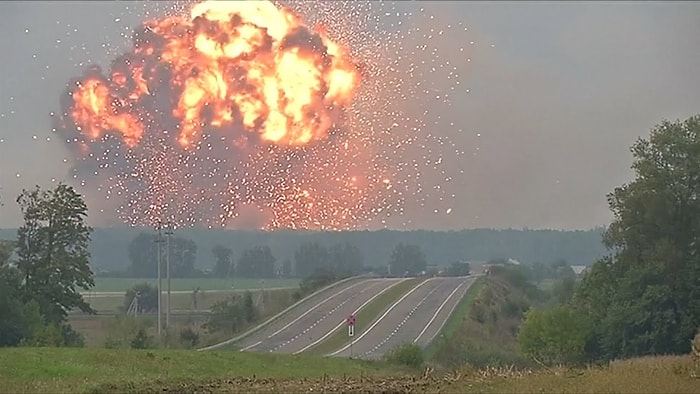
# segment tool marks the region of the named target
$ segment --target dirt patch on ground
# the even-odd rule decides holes
[[[454,387],[450,390],[451,382],[435,378],[424,378],[412,376],[398,376],[394,377],[325,377],[317,379],[281,379],[246,377],[241,377],[203,382],[153,382],[146,387],[142,384],[137,387],[108,387],[102,386],[96,391],[103,392],[121,392],[135,390],[139,392],[182,393],[297,393],[305,392],[310,393],[436,393],[454,391]]]

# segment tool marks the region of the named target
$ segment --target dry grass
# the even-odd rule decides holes
[[[437,373],[431,369],[412,373],[378,362],[300,355],[286,355],[228,352],[167,351],[163,350],[143,351],[136,350],[17,348],[0,350],[0,392],[172,392],[185,393],[317,392],[410,393],[420,392],[483,393],[696,393],[700,391],[700,361],[690,356],[649,357],[614,362],[604,367],[577,368],[557,367],[538,370],[495,367],[480,369],[465,367],[450,373]]]
[[[463,377],[457,388],[459,392],[472,391],[488,393],[655,393],[700,393],[700,365],[697,360],[690,356],[663,356],[640,358],[613,362],[603,367],[574,368],[556,367],[539,370],[517,370],[513,368],[493,368],[482,370],[462,370]]]

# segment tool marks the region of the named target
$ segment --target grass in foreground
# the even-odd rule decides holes
[[[399,283],[393,286],[375,299],[358,312],[356,318],[356,322],[354,335],[358,336],[384,311],[394,302],[404,294],[426,279],[418,278],[414,278]],[[337,350],[351,341],[347,333],[347,327],[344,325],[324,341],[309,350],[309,354],[324,355]]]
[[[374,393],[385,392],[406,393],[410,392],[553,393],[696,393],[700,384],[700,361],[689,356],[643,358],[614,362],[604,367],[575,369],[561,367],[535,371],[504,368],[471,369],[465,368],[445,374],[430,371],[402,370],[384,363],[303,355],[284,355],[230,352],[214,352],[40,348],[0,349],[0,392],[73,392],[207,392],[230,393],[273,392],[355,392]]]
[[[382,364],[337,358],[330,359],[303,355],[298,356],[234,352],[201,352],[181,350],[143,350],[56,348],[0,348],[0,392],[102,392],[147,391],[155,385],[168,386],[187,384],[201,384],[218,379],[245,377],[260,379],[280,378],[284,379],[319,378],[325,376],[392,374]]]

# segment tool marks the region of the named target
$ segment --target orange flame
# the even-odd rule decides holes
[[[74,104],[70,114],[78,130],[94,140],[109,132],[118,133],[129,147],[140,143],[149,120],[156,115],[141,103],[167,91],[171,101],[168,110],[178,125],[177,140],[184,148],[198,141],[204,129],[211,127],[224,129],[228,126],[237,126],[259,135],[262,140],[280,145],[297,146],[325,138],[334,123],[337,109],[350,104],[359,80],[359,74],[346,49],[331,41],[322,30],[312,31],[294,14],[267,1],[208,1],[192,6],[190,17],[176,16],[145,22],[144,31],[135,35],[133,50],[113,66],[110,77],[88,77],[77,83],[71,94]]]

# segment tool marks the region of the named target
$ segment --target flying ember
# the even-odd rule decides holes
[[[339,20],[335,16],[322,20],[324,24],[308,25],[298,13],[269,1],[207,1],[195,4],[184,13],[146,20],[132,32],[130,49],[113,59],[108,71],[94,65],[68,84],[54,128],[74,155],[73,178],[100,196],[102,206],[111,206],[126,224],[148,226],[168,220],[182,226],[226,227],[252,212],[255,219],[243,226],[263,229],[292,228],[336,230],[364,228],[375,219],[402,213],[407,195],[429,196],[421,182],[419,165],[403,162],[399,154],[414,142],[417,148],[430,153],[431,147],[414,136],[401,136],[396,122],[401,115],[390,103],[401,101],[390,95],[411,96],[401,91],[401,80],[386,73],[394,68],[374,63],[377,55],[359,56],[346,40],[330,39],[327,23]],[[385,90],[389,83],[395,93]]]

